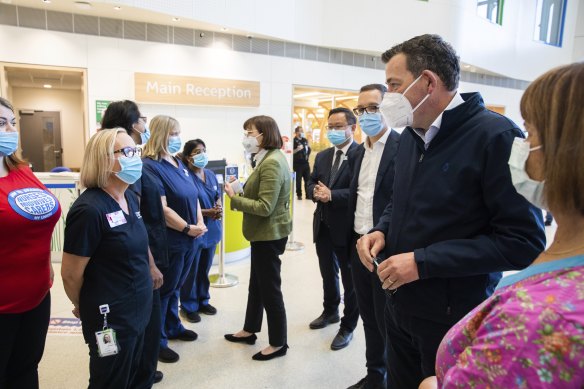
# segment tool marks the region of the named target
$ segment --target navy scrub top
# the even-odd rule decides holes
[[[143,158],[143,168],[154,175],[158,179],[160,192],[161,196],[166,196],[167,206],[173,210],[189,224],[197,224],[197,209],[198,191],[194,184],[191,176],[192,174],[184,165],[180,159],[174,158],[178,164],[178,168],[167,161],[163,159],[156,161],[149,158]],[[169,245],[178,244],[193,244],[193,238],[179,231],[166,227],[167,234]]]
[[[204,169],[204,171],[206,182],[203,182],[193,171],[191,174],[193,178],[193,181],[199,193],[199,202],[202,209],[212,209],[221,195],[220,187],[214,172],[208,169]],[[200,239],[203,239],[203,248],[210,248],[216,245],[220,241],[222,237],[221,220],[215,220],[209,217],[204,217],[204,222],[208,229],[205,235]]]
[[[95,343],[95,332],[103,329],[103,316],[98,309],[101,304],[109,304],[110,312],[107,316],[109,327],[114,329],[118,335],[136,336],[144,331],[151,315],[153,287],[149,269],[148,246],[147,232],[140,213],[138,200],[135,194],[130,191],[124,192],[130,214],[125,213],[111,196],[99,188],[92,188],[82,193],[69,210],[66,221],[64,244],[64,251],[71,254],[90,258],[84,272],[84,279],[80,294],[80,316],[85,341]],[[119,225],[115,225],[116,216],[120,217],[120,212],[123,217]]]

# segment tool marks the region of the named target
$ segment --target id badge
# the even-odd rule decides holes
[[[110,328],[95,333],[97,342],[99,357],[105,357],[117,354],[119,352],[119,348],[117,343],[116,334],[114,330]]]

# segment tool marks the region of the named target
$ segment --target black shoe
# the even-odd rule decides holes
[[[353,337],[353,333],[352,332],[345,329],[341,328],[333,340],[331,344],[331,349],[334,350],[339,350],[345,348],[349,344]]]
[[[261,361],[265,361],[269,360],[286,355],[287,351],[288,347],[289,348],[287,344],[284,345],[284,346],[277,351],[274,352],[266,355],[261,353],[261,351],[252,356],[253,361],[254,360]]]
[[[301,196],[297,196],[298,201],[299,200],[302,200],[302,197]]]
[[[225,339],[231,342],[238,343],[246,343],[250,345],[254,345],[258,337],[254,334],[244,337],[237,337],[232,334],[227,334],[223,336],[225,337]]]
[[[209,304],[205,305],[201,305],[198,312],[203,314],[210,315],[214,315],[217,313],[217,309],[211,305]]]
[[[173,363],[178,361],[179,359],[179,355],[168,347],[164,348],[160,347],[158,359],[160,362],[167,363]]]
[[[187,312],[186,310],[182,309],[180,311],[182,316],[189,322],[193,323],[197,323],[201,321],[201,318],[198,312]]]
[[[367,386],[367,376],[366,376],[363,378],[355,384],[348,387],[347,389],[365,389]]]
[[[551,226],[552,224],[552,222],[550,221],[545,221],[544,224],[546,226]]]
[[[160,371],[156,371],[154,375],[154,383],[159,383],[163,378],[163,373]]]
[[[319,329],[324,328],[328,325],[330,324],[339,322],[340,320],[338,313],[330,314],[326,314],[324,313],[310,323],[309,326],[312,329]]]
[[[191,330],[186,330],[186,328],[183,332],[176,336],[172,337],[169,336],[168,339],[173,339],[185,341],[195,341],[198,337],[197,333]]]

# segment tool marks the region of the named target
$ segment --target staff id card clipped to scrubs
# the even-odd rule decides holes
[[[105,357],[117,354],[119,351],[119,347],[117,343],[116,334],[114,330],[108,327],[107,320],[107,315],[110,311],[109,304],[105,304],[99,306],[100,313],[104,315],[104,321],[103,330],[95,333],[97,342],[99,357]]]

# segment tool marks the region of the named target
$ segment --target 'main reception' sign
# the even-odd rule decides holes
[[[260,82],[206,78],[140,73],[135,73],[135,98],[138,102],[158,104],[171,104],[225,106],[258,107],[260,102]]]

